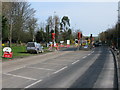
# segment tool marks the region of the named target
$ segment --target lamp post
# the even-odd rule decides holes
[[[120,0],[118,3],[118,11],[117,9],[118,13],[118,17],[117,28],[116,26],[117,30],[117,48],[119,48],[119,34],[120,30],[119,32],[120,19]]]

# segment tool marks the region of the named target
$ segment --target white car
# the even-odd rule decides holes
[[[42,45],[36,42],[28,42],[27,45],[27,49],[26,47],[27,51],[28,52],[33,53],[34,52],[38,54],[40,51],[41,53],[44,52],[43,47],[44,46],[40,46]]]

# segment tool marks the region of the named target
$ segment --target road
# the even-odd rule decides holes
[[[103,47],[98,47],[94,49],[89,51],[85,51],[81,50],[79,51],[75,51],[75,48],[72,48],[62,51],[53,52],[45,55],[40,55],[19,60],[6,62],[3,63],[3,88],[116,88],[117,86],[116,74],[115,70],[114,59],[112,54],[110,50],[105,46],[101,46]]]

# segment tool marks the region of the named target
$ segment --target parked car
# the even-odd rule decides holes
[[[42,45],[36,42],[28,42],[27,45],[27,52],[33,53],[37,53],[37,55],[40,51],[41,53],[44,52],[43,47]]]

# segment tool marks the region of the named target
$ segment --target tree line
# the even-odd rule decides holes
[[[115,48],[120,48],[120,24],[119,23],[114,26],[115,27],[109,28],[105,31],[99,34],[100,39],[102,42],[103,43],[107,43],[110,47],[111,45],[117,47]]]
[[[19,44],[20,43],[26,43],[30,41],[35,41],[41,43],[39,42],[47,43],[51,41],[51,33],[55,33],[55,39],[57,43],[62,40],[63,41],[70,40],[74,40],[76,38],[77,32],[72,31],[75,29],[71,28],[70,27],[70,20],[68,16],[63,16],[60,20],[59,16],[55,15],[53,16],[49,16],[46,21],[46,23],[38,24],[37,19],[35,16],[36,11],[32,8],[31,9],[31,4],[27,2],[2,2],[2,42],[4,43],[9,41],[10,45],[12,44],[10,43],[15,43]],[[42,11],[41,12],[42,14]]]

